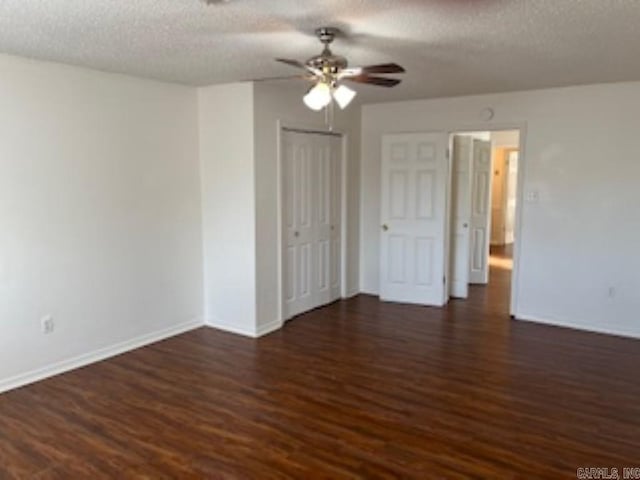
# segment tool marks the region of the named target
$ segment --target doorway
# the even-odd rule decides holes
[[[512,313],[512,286],[514,277],[514,245],[516,238],[517,193],[520,149],[520,130],[506,130],[504,131],[456,132],[451,135],[451,175],[449,269],[450,273],[449,294],[451,298],[466,299],[474,290],[490,284],[493,290],[500,290],[499,295],[509,300],[504,302],[507,313]]]
[[[342,283],[342,191],[343,135],[334,133],[307,131],[283,128],[281,134],[281,207],[282,229],[282,288],[283,292],[282,313],[285,320],[337,300],[341,297]]]

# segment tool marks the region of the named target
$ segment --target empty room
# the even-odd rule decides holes
[[[631,0],[5,0],[0,1],[0,479],[627,479],[640,478],[640,170],[640,1]]]

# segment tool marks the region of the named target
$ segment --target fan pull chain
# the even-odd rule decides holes
[[[325,124],[330,132],[333,132],[334,126],[334,103],[332,100],[325,108]]]

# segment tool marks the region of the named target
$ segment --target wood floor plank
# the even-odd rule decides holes
[[[452,479],[574,479],[577,467],[640,467],[640,341],[513,321],[508,318],[508,271],[493,268],[490,287],[472,287],[469,301],[454,301],[445,309],[382,303],[372,296],[359,296],[309,313],[289,322],[283,330],[256,341],[205,328],[0,396],[0,479],[146,478],[269,479],[388,479],[401,478]]]

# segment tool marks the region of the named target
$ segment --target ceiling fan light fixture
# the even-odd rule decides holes
[[[319,82],[310,89],[308,93],[304,96],[303,101],[307,107],[315,111],[320,111],[331,103],[332,97],[331,87],[326,82]]]
[[[341,109],[345,109],[353,100],[356,96],[357,92],[350,88],[344,85],[339,85],[333,92],[333,97],[334,99]]]
[[[341,84],[341,80],[384,87],[396,87],[402,80],[379,75],[406,73],[403,67],[395,63],[379,64],[353,68],[348,66],[348,61],[345,57],[332,53],[330,47],[336,36],[341,34],[340,30],[330,27],[325,27],[316,30],[317,37],[324,46],[322,53],[310,58],[306,62],[276,57],[276,61],[305,71],[305,75],[300,75],[301,78],[315,82],[314,86],[306,93],[303,99],[306,106],[315,111],[327,109],[327,115],[333,114],[333,108],[326,109],[335,101],[341,109],[347,108],[356,97],[357,92],[348,87]]]

